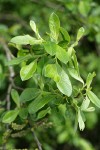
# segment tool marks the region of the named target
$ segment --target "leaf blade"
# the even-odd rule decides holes
[[[25,66],[21,68],[20,72],[20,76],[23,82],[24,81],[30,79],[33,75],[36,70],[37,66],[37,62],[35,61],[31,62],[30,64]]]
[[[49,21],[49,26],[51,33],[50,35],[52,39],[56,41],[57,43],[58,35],[59,35],[60,23],[58,16],[54,13],[53,12],[50,16]]]
[[[87,94],[91,102],[97,106],[99,109],[100,107],[100,101],[98,97],[91,91],[87,91]]]
[[[25,61],[31,58],[32,57],[29,53],[28,55],[19,57],[17,58],[12,59],[12,60],[7,62],[6,64],[7,66],[12,65],[17,65],[24,61]]]
[[[9,123],[13,122],[16,118],[19,112],[19,110],[11,110],[7,112],[6,113],[3,117],[2,122],[5,123]]]
[[[29,101],[33,99],[39,95],[40,91],[39,89],[35,88],[27,88],[21,93],[20,98],[20,102],[24,102]]]
[[[54,96],[52,95],[47,95],[43,97],[41,96],[37,97],[34,101],[30,103],[28,107],[28,111],[30,114],[34,114],[35,113],[43,107],[49,102],[52,100],[53,100]]]
[[[11,95],[14,102],[16,103],[17,107],[20,107],[20,103],[19,96],[18,92],[14,89],[11,90]]]

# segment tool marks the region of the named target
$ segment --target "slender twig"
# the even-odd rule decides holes
[[[34,131],[31,129],[32,133],[37,144],[39,150],[42,150],[41,144]]]
[[[38,150],[42,150],[42,147],[40,142],[38,138],[35,133],[34,128],[32,128],[32,126],[30,122],[30,119],[28,117],[28,124],[31,131],[33,135],[35,141],[38,147]]]
[[[13,79],[15,76],[14,68],[12,66],[8,66],[9,72],[9,81],[10,83],[8,87],[7,98],[8,100],[8,96],[10,92],[10,87],[12,87],[19,90],[23,90],[23,88],[16,86],[14,82],[14,79]],[[2,44],[4,50],[8,61],[9,61],[13,58],[13,54],[12,56],[11,52],[3,38],[1,36],[0,41],[1,45]]]
[[[2,14],[4,13],[0,14],[0,21],[5,20],[11,21],[12,20],[18,22],[23,26],[26,28],[29,28],[25,21],[21,18],[19,18],[21,17],[15,14]]]
[[[7,110],[10,110],[10,94],[13,84],[12,80],[13,82],[13,78],[15,74],[14,70],[12,66],[8,66],[9,72],[9,83],[7,93],[6,99],[7,105]],[[0,38],[0,43],[1,43],[3,47],[3,51],[4,50],[8,61],[12,60],[11,59],[11,54],[9,49],[6,43],[3,39],[4,38]]]
[[[40,1],[34,0],[29,0],[35,4],[42,6],[44,6],[44,5],[49,8],[54,8],[52,9],[57,10],[63,12],[64,9],[63,8],[61,4],[59,3],[60,4],[53,3],[49,1],[44,2],[46,3],[41,3]]]

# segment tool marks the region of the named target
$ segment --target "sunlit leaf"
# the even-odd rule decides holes
[[[24,45],[31,44],[29,45],[41,44],[42,42],[42,40],[37,40],[37,39],[32,37],[29,35],[24,35],[22,36],[17,36],[13,38],[12,38],[10,42],[16,44],[20,45]]]
[[[96,105],[96,106],[100,108],[100,99],[91,91],[87,91],[87,94],[91,102]]]
[[[84,81],[83,80],[78,73],[77,70],[76,70],[73,68],[68,68],[69,74],[74,78],[84,84]]]
[[[80,109],[78,109],[78,121],[80,130],[82,130],[83,131],[85,127],[85,122],[84,124],[82,113]]]
[[[8,113],[7,111],[3,117],[2,122],[5,123],[10,123],[14,121],[19,113],[19,110],[9,110]]]
[[[45,44],[44,42],[44,47],[46,51],[46,52],[52,56],[54,56],[56,53],[56,49],[57,45],[53,42],[46,42]]]
[[[78,30],[77,37],[77,41],[79,41],[83,35],[84,35],[85,31],[83,27],[82,27]]]
[[[68,56],[68,52],[65,52],[67,51],[58,45],[56,47],[56,57],[62,62],[66,64],[70,59],[69,54]]]
[[[37,28],[35,23],[32,19],[30,22],[30,25],[32,29],[35,33],[38,39],[41,39],[41,36],[39,35],[38,28]]]
[[[33,75],[33,74],[36,70],[37,66],[37,62],[35,61],[31,62],[29,65],[25,65],[25,66],[21,68],[20,72],[20,76],[23,82],[24,81],[30,79]]]
[[[95,108],[94,107],[90,107],[84,110],[86,112],[90,112],[95,111]]]
[[[56,83],[59,90],[64,94],[68,96],[71,96],[72,92],[72,87],[71,82],[66,72],[63,70],[58,66],[58,67],[60,78],[59,82]]]
[[[49,21],[49,26],[51,34],[50,33],[51,38],[55,40],[56,41],[57,41],[59,33],[60,26],[60,22],[58,16],[54,13],[53,12],[50,16]]]
[[[87,96],[86,97],[83,101],[81,106],[81,110],[86,110],[88,107],[90,103],[90,101]]]
[[[55,82],[58,82],[60,78],[59,74],[58,76],[57,68],[56,64],[48,64],[45,68],[44,72],[46,77],[52,78]]]
[[[93,79],[94,78],[96,74],[94,72],[91,74],[90,72],[88,75],[86,81],[87,88],[89,88]]]

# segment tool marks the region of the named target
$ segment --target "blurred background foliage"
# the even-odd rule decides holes
[[[38,26],[40,33],[45,36],[45,32],[49,30],[48,25],[48,19],[51,13],[54,12],[59,16],[62,26],[68,31],[71,36],[71,41],[74,41],[76,32],[82,25],[85,29],[85,35],[82,39],[79,44],[76,48],[78,59],[80,63],[80,68],[82,77],[86,80],[87,73],[95,71],[96,75],[93,82],[94,91],[100,98],[100,64],[99,66],[100,60],[100,1],[98,0],[92,1],[94,0],[47,0],[49,1],[44,0],[38,1],[40,0],[0,0],[0,107],[0,114],[6,106],[5,99],[7,94],[7,90],[9,81],[9,71],[5,64],[7,56],[5,50],[5,46],[9,48],[8,43],[13,36],[29,33],[33,35],[29,26],[30,19],[34,20]],[[36,132],[43,146],[43,150],[100,150],[100,112],[96,107],[96,111],[87,115],[86,129],[83,132],[75,131],[73,123],[70,119],[75,118],[74,113],[68,106],[68,120],[62,124],[61,119],[63,119],[63,115],[64,105],[61,105],[59,108],[62,113],[62,116],[54,112],[50,119],[52,122],[52,119],[55,123],[53,126],[48,123],[48,121],[44,121],[46,125],[40,123],[40,124],[36,130]],[[33,138],[31,134],[28,136],[24,136],[23,132],[22,137],[14,138],[10,137],[7,144],[7,150],[14,149],[25,148],[29,149],[36,148],[35,143],[33,143]],[[2,137],[4,130],[6,133],[4,126],[0,122],[0,147],[2,144]],[[16,84],[24,86],[30,85],[32,83],[27,83],[27,85],[23,84],[19,78],[15,78]],[[16,51],[11,50],[13,54],[16,55]],[[17,73],[18,68],[15,68]]]

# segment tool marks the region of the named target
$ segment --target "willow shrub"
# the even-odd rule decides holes
[[[76,117],[73,119],[77,128],[78,125],[80,130],[84,130],[85,126],[85,120],[86,122],[85,114],[90,113],[95,110],[94,105],[100,108],[100,101],[96,95],[92,91],[91,83],[96,73],[89,73],[86,79],[82,79],[81,74],[79,68],[79,62],[78,64],[75,48],[78,44],[79,41],[85,33],[83,26],[78,30],[75,42],[73,44],[68,33],[64,28],[60,26],[60,22],[58,17],[55,13],[51,13],[49,20],[49,26],[50,32],[45,34],[47,35],[43,38],[41,36],[35,23],[32,19],[30,22],[30,26],[35,34],[35,38],[29,35],[22,35],[12,38],[9,44],[17,49],[17,57],[15,57],[10,61],[5,64],[9,67],[15,65],[20,67],[20,73],[19,75],[23,83],[29,81],[33,83],[33,87],[25,87],[20,94],[16,89],[11,89],[11,95],[12,99],[16,105],[13,109],[3,113],[2,118],[2,122],[9,125],[11,129],[23,131],[24,127],[26,130],[30,125],[32,129],[36,123],[41,120],[41,122],[44,118],[48,118],[52,115],[59,111],[60,114],[60,106],[63,113],[63,119],[67,120],[67,113],[69,105],[73,111],[74,110]]]

